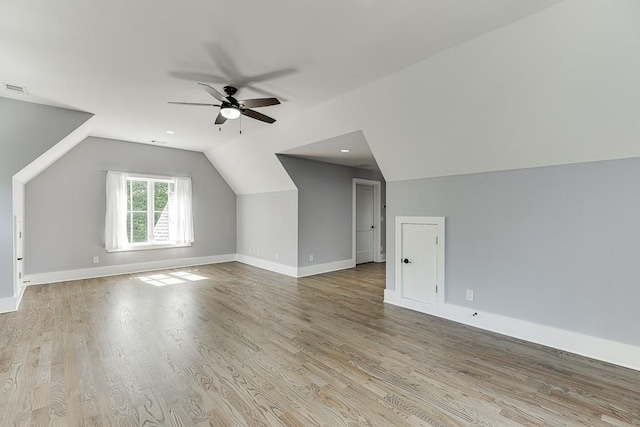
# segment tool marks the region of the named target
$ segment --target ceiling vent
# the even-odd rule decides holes
[[[4,83],[2,83],[3,88],[6,90],[15,94],[26,95],[28,95],[28,91],[26,87],[24,87],[16,85]]]

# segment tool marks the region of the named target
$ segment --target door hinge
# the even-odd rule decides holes
[[[436,293],[438,293],[438,286],[436,286]]]
[[[19,232],[19,238],[22,238],[22,232]]]
[[[438,243],[438,236],[436,236],[436,246]]]

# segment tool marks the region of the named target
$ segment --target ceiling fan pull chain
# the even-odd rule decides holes
[[[242,114],[239,119],[239,125],[240,127],[239,134],[242,134]]]

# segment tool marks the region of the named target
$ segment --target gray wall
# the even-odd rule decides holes
[[[92,116],[87,113],[12,100],[5,98],[0,98],[0,298],[13,296],[13,225],[12,202],[12,176],[60,141]],[[27,230],[24,236],[28,236]]]
[[[298,256],[297,250],[298,228],[298,190],[244,195],[237,195],[237,253],[278,263],[297,268]]]
[[[298,188],[298,266],[302,267],[352,259],[352,179],[359,178],[382,181],[381,205],[385,204],[385,180],[379,172],[349,167],[282,155],[277,156]],[[314,262],[309,261],[309,255],[314,255]],[[384,236],[380,237],[384,248]]]
[[[236,253],[236,203],[235,194],[205,156],[201,153],[91,137],[85,140],[26,185],[26,220],[25,263],[26,273],[30,274],[182,258]],[[138,251],[107,253],[104,248],[105,187],[106,174],[101,170],[110,170],[165,175],[192,176],[194,229],[195,241],[191,247]],[[100,264],[95,266],[92,262],[92,256],[100,256]]]
[[[640,261],[640,159],[630,159],[396,182],[388,182],[388,217],[387,240],[393,243],[395,238],[395,216],[446,216],[446,302],[640,346]],[[390,245],[387,258],[387,288],[394,289],[394,246]],[[465,301],[465,289],[474,289],[475,302]]]

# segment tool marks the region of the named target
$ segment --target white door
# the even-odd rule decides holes
[[[356,264],[365,263],[374,261],[374,186],[356,184]]]
[[[401,223],[401,260],[400,264],[401,272],[400,276],[401,280],[400,288],[401,292],[401,297],[429,304],[436,304],[437,298],[438,258],[438,250],[437,246],[438,228],[437,224]]]

